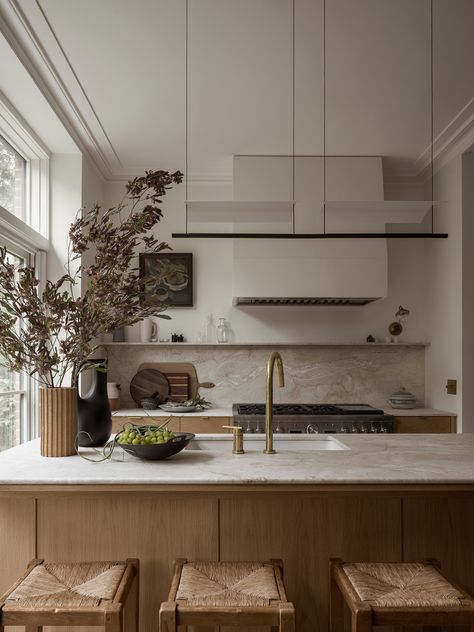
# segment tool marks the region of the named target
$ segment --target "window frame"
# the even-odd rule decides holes
[[[15,151],[25,159],[25,189],[24,194],[25,206],[24,221],[0,206],[0,243],[6,246],[9,251],[25,260],[25,264],[34,266],[40,282],[38,292],[43,290],[46,277],[46,260],[49,249],[50,219],[49,203],[50,175],[50,153],[4,95],[0,91],[0,134]],[[24,373],[21,378],[24,394],[22,405],[20,431],[20,443],[24,442],[39,436],[39,385],[34,379]]]

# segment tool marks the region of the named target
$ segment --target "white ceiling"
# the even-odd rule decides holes
[[[0,11],[68,116],[99,168],[107,178],[126,176],[148,167],[185,168],[186,128],[186,1],[180,0],[11,0],[0,5]],[[295,109],[294,153],[319,154],[323,152],[323,0],[295,0],[295,99],[293,103],[292,44],[292,0],[189,0],[188,111],[188,152],[190,176],[221,176],[230,173],[232,154],[293,152],[293,105]],[[383,155],[388,168],[412,172],[430,141],[430,61],[429,0],[326,0],[326,153]],[[474,1],[470,0],[434,0],[435,46],[435,133],[454,134],[449,125],[467,124],[474,93],[473,54]]]

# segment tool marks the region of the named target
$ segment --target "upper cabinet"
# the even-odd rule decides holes
[[[445,0],[197,0],[187,0],[187,200],[187,228],[191,232],[316,233],[430,232],[433,228],[431,173],[432,137],[438,137],[472,93],[472,73],[468,60],[472,60],[472,40],[468,29],[474,18],[473,0],[456,0],[455,5]],[[454,75],[453,67],[460,67],[464,82]]]

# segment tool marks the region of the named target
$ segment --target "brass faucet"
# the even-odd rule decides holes
[[[275,362],[277,365],[279,387],[284,387],[284,372],[282,358],[278,352],[274,351],[270,356],[267,364],[266,381],[266,412],[265,425],[266,441],[264,453],[267,454],[275,454],[275,450],[273,448],[273,377]]]

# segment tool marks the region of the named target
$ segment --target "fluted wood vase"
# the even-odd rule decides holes
[[[58,388],[40,388],[41,443],[41,455],[47,457],[63,457],[75,455],[75,442],[77,434],[77,405],[78,393],[76,387],[62,387]]]

